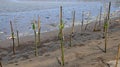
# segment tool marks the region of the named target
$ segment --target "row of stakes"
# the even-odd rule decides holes
[[[61,43],[60,47],[61,45],[61,63],[60,61],[61,66],[64,66],[65,62],[64,53],[64,32],[63,34],[64,24],[62,18],[62,6],[60,6],[60,19],[59,32],[58,36],[60,40],[60,45]],[[38,56],[38,50],[37,46],[40,45],[40,35],[41,31],[40,33],[41,29],[40,22],[40,17],[38,16],[38,27],[36,30],[36,24],[35,24],[37,21],[34,20],[33,25],[32,23],[32,28],[34,32],[34,34],[35,40],[34,38],[35,44],[35,56]],[[111,2],[109,2],[108,13],[106,16],[106,17],[104,20],[103,28],[104,26],[103,31],[105,33],[103,33],[105,40],[105,47],[104,51],[106,54],[107,48],[108,32],[109,28],[110,16]],[[68,46],[72,47],[72,38],[74,35],[74,31],[75,17],[75,11],[73,11],[72,27],[71,29],[70,36],[70,45]],[[15,56],[15,50],[16,52],[15,45],[15,41],[14,32],[12,24],[12,21],[10,21],[11,32],[13,47],[13,53]],[[84,15],[82,11],[82,16],[81,27],[81,31],[82,33],[84,22]],[[120,44],[119,46],[118,53],[116,61],[116,63],[115,67],[117,67],[119,57],[120,49]],[[99,26],[101,26],[101,21],[102,7],[100,9]],[[16,34],[17,32],[17,38],[18,46],[20,46],[19,39],[19,31],[17,30]],[[96,22],[94,26],[93,31],[98,31],[97,27],[97,23],[99,22]],[[88,25],[87,23],[84,30],[86,30]],[[2,67],[2,63],[0,61],[0,67]],[[38,30],[38,33],[35,32]]]

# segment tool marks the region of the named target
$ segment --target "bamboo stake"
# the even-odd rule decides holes
[[[72,28],[70,36],[70,48],[72,45],[72,38],[74,35],[74,29],[75,17],[75,11],[73,11],[73,21]]]
[[[100,7],[100,11],[99,22],[99,28],[101,25],[101,20],[102,10],[102,6]]]
[[[105,21],[107,22],[104,23],[105,33],[105,52],[106,54],[107,46],[107,37],[108,33],[107,35],[108,26],[108,22],[107,17]]]
[[[110,14],[111,6],[111,2],[109,2],[109,6],[108,13],[107,19],[109,20],[110,18]]]
[[[97,29],[97,24],[98,22],[97,21],[98,17],[97,15],[95,24],[93,30],[93,31],[97,31],[97,30],[96,27]]]
[[[20,46],[19,39],[19,31],[17,29],[16,33],[17,31],[17,38],[18,46]]]
[[[34,22],[32,26],[32,27],[34,31],[35,43],[35,56],[38,56],[38,52],[37,45],[36,33],[36,27]]]
[[[38,15],[38,43],[40,46],[40,33],[41,29],[40,22],[40,17]]]
[[[84,11],[82,11],[82,18],[81,25],[82,23],[81,28],[81,32],[83,30],[84,20]]]
[[[74,34],[74,29],[75,17],[75,11],[73,11],[73,18],[72,22],[73,20],[72,29],[72,34]]]
[[[3,67],[1,61],[0,62],[0,67]]]
[[[60,6],[60,33],[59,31],[60,38],[61,48],[61,52],[62,56],[61,57],[62,61],[61,65],[62,64],[63,67],[64,65],[64,45],[63,40],[64,42],[63,37],[63,31],[64,25],[62,21],[62,6]]]
[[[85,30],[87,30],[87,28],[89,20],[90,15],[88,15],[87,23],[85,27]]]
[[[13,53],[15,56],[15,44],[14,37],[14,33],[12,23],[12,21],[10,21],[11,30],[11,34],[13,43]]]
[[[118,67],[118,62],[120,55],[120,43],[118,46],[118,53],[117,54],[115,67]]]

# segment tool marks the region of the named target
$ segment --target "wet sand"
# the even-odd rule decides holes
[[[104,32],[100,31],[93,32],[93,27],[95,23],[96,22],[90,23],[89,23],[86,32],[85,30],[81,32],[80,28],[82,28],[78,25],[79,26],[75,26],[75,31],[74,36],[72,39],[72,47],[69,47],[69,33],[71,29],[72,28],[68,28],[64,29],[65,41],[64,45],[65,57],[65,67],[89,67],[106,67],[110,65],[108,62],[116,59],[117,52],[118,46],[120,39],[120,17],[116,17],[118,18],[111,19],[111,23],[109,29],[108,36],[109,34],[108,38],[107,53],[104,53],[104,42],[103,33]],[[53,31],[41,34],[41,45],[38,46],[39,56],[37,57],[35,57],[34,52],[34,46],[35,48],[34,41],[34,37],[33,36],[29,36],[20,38],[20,45],[21,46],[17,47],[17,42],[16,45],[16,55],[13,55],[12,50],[12,42],[11,40],[7,41],[4,41],[0,42],[0,53],[1,59],[3,66],[4,67],[60,67],[60,64],[59,64],[57,59],[56,58],[60,59],[61,55],[60,48],[60,41],[57,36],[58,35],[58,31],[56,30],[57,31]]]

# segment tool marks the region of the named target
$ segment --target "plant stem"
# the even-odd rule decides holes
[[[14,33],[12,23],[12,21],[10,21],[11,30],[11,34],[13,43],[13,53],[15,56],[15,44],[14,37]]]

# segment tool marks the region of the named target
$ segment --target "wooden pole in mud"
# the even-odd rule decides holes
[[[118,53],[117,54],[115,67],[119,67],[116,65],[118,65],[118,61],[120,56],[120,43],[118,46]]]
[[[73,11],[73,21],[72,28],[70,36],[70,48],[72,45],[72,38],[74,35],[74,29],[75,17],[75,11]]]
[[[37,39],[36,38],[37,35],[36,35],[36,26],[35,26],[35,23],[33,23],[32,27],[34,31],[34,37],[35,37],[35,56],[38,56],[38,49],[37,49]],[[35,21],[34,21],[35,22]]]
[[[110,14],[111,6],[111,2],[109,2],[109,6],[108,13],[107,19],[109,20],[110,18]]]
[[[102,10],[102,6],[100,7],[100,11],[99,22],[99,28],[101,25],[101,20]]]
[[[97,15],[96,20],[93,30],[94,32],[98,30],[96,29],[97,27],[98,20],[97,22],[98,17]]]
[[[40,33],[41,29],[40,22],[40,17],[38,15],[38,43],[40,46]]]
[[[62,52],[61,61],[62,59],[61,65],[64,66],[64,44],[63,40],[64,42],[63,35],[63,31],[64,25],[62,21],[62,6],[60,6],[60,24],[59,28],[60,26],[59,30],[60,30],[59,34],[61,46],[61,54]]]
[[[72,29],[72,34],[74,34],[74,29],[75,17],[75,11],[73,11],[73,18],[72,22],[73,20]]]
[[[108,23],[107,16],[104,23],[105,33],[105,52],[106,54],[107,46],[107,41],[108,31],[107,33],[108,27]]]
[[[82,11],[82,16],[81,27],[81,31],[82,33],[84,22],[84,11]]]
[[[19,31],[17,29],[16,33],[17,31],[17,38],[18,46],[20,46],[19,39]]]
[[[3,67],[1,61],[0,62],[0,67]]]
[[[88,15],[87,23],[85,27],[85,30],[87,30],[88,23],[89,21],[90,15]]]
[[[10,21],[11,30],[11,34],[13,43],[13,53],[15,56],[15,44],[14,37],[15,39],[14,34],[12,23],[12,21]]]

